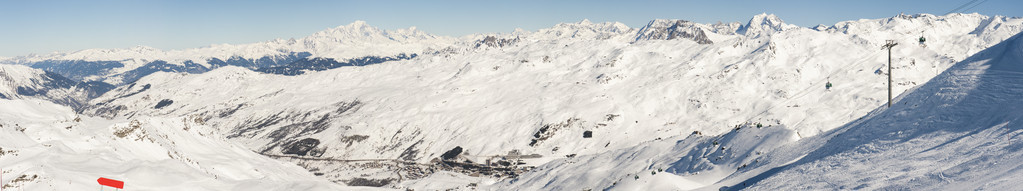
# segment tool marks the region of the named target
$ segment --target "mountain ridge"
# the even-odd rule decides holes
[[[529,160],[523,165],[538,165],[551,161],[615,151],[658,139],[678,140],[694,133],[713,137],[760,124],[775,129],[780,140],[809,138],[856,119],[885,103],[885,76],[876,72],[888,62],[879,48],[880,39],[896,39],[905,45],[893,50],[896,76],[893,89],[896,95],[916,87],[968,55],[998,43],[1003,34],[1020,32],[1018,28],[1001,27],[978,36],[968,33],[982,25],[980,15],[958,23],[933,27],[937,31],[927,46],[914,46],[918,35],[900,32],[927,25],[910,22],[880,22],[888,18],[863,21],[862,26],[882,31],[865,34],[819,31],[806,28],[762,31],[759,36],[726,31],[733,24],[721,24],[718,32],[704,32],[713,44],[700,44],[687,39],[636,41],[634,32],[620,33],[609,30],[594,31],[596,24],[583,21],[550,30],[499,35],[479,35],[468,39],[490,45],[464,44],[449,51],[419,55],[415,58],[358,67],[344,67],[292,76],[267,75],[253,72],[232,73],[243,68],[190,75],[161,72],[139,79],[134,87],[116,89],[91,103],[95,106],[86,110],[86,114],[107,117],[197,115],[250,149],[269,156],[290,156],[287,160],[303,164],[338,181],[372,177],[377,180],[391,179],[394,172],[335,163],[302,163],[314,160],[398,160],[440,165],[442,153],[464,153],[454,158],[483,163],[491,156],[513,153],[541,157]],[[692,171],[678,167],[671,172],[699,172],[702,168],[735,169],[750,161],[729,160],[704,163]],[[371,175],[363,177],[346,169],[359,169]],[[165,98],[174,103],[157,108]],[[1011,25],[1022,25],[1023,20],[1010,20]],[[708,146],[714,139],[699,138]],[[601,34],[618,34],[602,39]]]
[[[148,61],[141,67],[116,74],[130,80],[93,100],[79,113],[100,121],[127,121],[139,119],[144,128],[158,127],[176,132],[201,122],[204,134],[216,135],[258,155],[299,165],[315,175],[337,183],[419,189],[465,188],[473,183],[484,189],[528,190],[606,188],[661,190],[681,188],[659,183],[699,182],[699,186],[734,186],[744,178],[729,178],[729,174],[773,167],[758,165],[770,151],[789,148],[777,143],[817,139],[869,115],[886,102],[886,52],[877,48],[888,39],[902,44],[893,50],[893,94],[911,93],[963,60],[994,52],[985,51],[1022,32],[1023,19],[985,16],[976,14],[923,17],[901,16],[845,22],[846,30],[816,30],[788,25],[775,16],[760,14],[747,23],[700,24],[675,20],[654,20],[645,31],[614,22],[596,23],[585,20],[538,30],[496,34],[476,34],[454,40],[451,46],[391,57],[375,57],[375,64],[358,64],[359,58],[338,61],[308,53],[285,56],[288,65],[269,57],[265,63],[234,56],[228,60],[212,59],[206,64],[183,62],[183,66],[165,61]],[[323,34],[366,36],[373,42],[397,42],[404,39],[423,39],[380,34],[362,23],[354,23],[346,30]],[[711,43],[699,43],[697,38],[687,38],[690,29],[701,31]],[[921,27],[929,41],[917,46]],[[302,41],[277,39],[277,43],[300,45]],[[659,38],[636,39],[647,32]],[[112,61],[108,70],[121,70]],[[148,52],[149,48],[139,47],[136,52]],[[78,65],[82,62],[68,62],[63,65]],[[338,40],[325,38],[316,42]]]
[[[442,52],[463,51],[489,36],[493,36],[510,44],[512,39],[535,41],[546,41],[561,39],[563,35],[582,40],[593,38],[635,42],[656,39],[688,39],[700,44],[706,44],[735,38],[733,34],[742,34],[749,38],[803,27],[787,24],[775,15],[763,13],[753,16],[746,24],[730,23],[704,24],[678,20],[654,19],[641,28],[632,28],[618,22],[593,23],[588,20],[572,23],[562,23],[533,32],[521,31],[493,34],[474,34],[457,38],[433,35],[412,27],[406,29],[384,30],[372,26],[363,21],[359,21],[320,31],[299,39],[279,39],[247,44],[215,44],[204,47],[179,50],[162,50],[145,46],[140,46],[124,49],[91,49],[46,55],[32,55],[0,59],[0,63],[29,65],[33,67],[55,72],[75,80],[88,81],[102,81],[109,84],[120,85],[131,82],[140,77],[156,71],[201,73],[225,65],[237,65],[252,69],[285,67],[285,69],[262,69],[262,71],[284,71],[279,74],[302,74],[301,70],[312,66],[291,66],[291,64],[307,63],[314,58],[328,58],[337,63],[328,65],[352,65],[343,62],[369,59],[385,61],[407,56]],[[1013,18],[1001,16],[990,17],[977,14],[956,14],[943,15],[941,21],[937,20],[938,16],[926,14],[908,15],[901,14],[887,19],[873,20],[843,21],[825,29],[818,27],[810,30],[869,34],[873,32],[861,30],[879,27],[870,25],[891,25],[897,22],[915,22],[922,19],[929,24],[954,22],[959,25],[983,21],[987,24],[975,28],[972,33],[987,31],[1007,31],[995,29]],[[922,36],[929,36],[935,33],[924,30]],[[83,74],[76,71],[91,71]],[[992,36],[1004,36],[1010,34],[1000,34]]]
[[[308,36],[294,40],[274,39],[255,43],[231,44],[213,44],[202,47],[177,50],[163,50],[141,45],[124,49],[89,49],[43,55],[35,54],[5,58],[0,56],[0,63],[11,64],[26,64],[48,60],[116,61],[132,59],[142,59],[137,56],[125,55],[135,53],[148,53],[147,60],[163,60],[173,63],[188,60],[201,64],[205,59],[212,58],[226,59],[235,56],[251,59],[267,56],[276,56],[280,53],[291,52],[313,52],[315,57],[322,57],[338,59],[352,58],[352,56],[320,55],[315,51],[309,51],[301,48],[309,48],[323,41],[344,42],[351,42],[359,37],[373,36],[381,37],[400,42],[414,42],[440,38],[446,38],[450,41],[459,41],[455,37],[444,37],[430,34],[412,27],[404,29],[384,30],[374,27],[363,21],[355,21],[349,24],[331,28],[313,33]],[[806,28],[785,23],[781,18],[773,14],[762,13],[754,16],[748,21],[735,31],[721,31],[743,33],[747,31],[753,33],[768,30],[782,30],[792,28]],[[560,23],[542,30],[556,31],[575,26],[591,26],[611,32],[617,31],[638,30],[644,27],[632,28],[618,22],[594,23],[585,19],[575,23]],[[953,13],[943,17],[980,17],[997,18],[1001,20],[1012,19],[1007,17],[998,15],[990,17],[974,13],[968,14]],[[920,17],[931,18],[938,17],[930,14],[918,14],[913,16],[901,15],[892,17],[887,20],[898,18],[907,19],[915,19]],[[230,49],[239,49],[237,53],[221,54],[199,51],[205,49],[215,49],[211,52],[225,52],[217,49]],[[656,25],[660,22],[675,19],[656,19],[650,21],[645,27]],[[841,21],[830,27],[854,23],[858,21]],[[364,54],[375,56],[390,56],[395,54]],[[201,56],[180,56],[190,52]],[[275,50],[275,48],[293,48],[287,51]],[[464,36],[467,37],[479,36],[485,33]],[[446,47],[428,47],[435,49],[442,49]],[[98,56],[103,54],[115,54],[110,56]],[[263,53],[261,54],[250,54],[254,51]],[[400,52],[409,54],[419,52]],[[711,24],[693,23],[701,25]]]

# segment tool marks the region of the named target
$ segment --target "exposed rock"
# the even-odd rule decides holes
[[[168,99],[164,99],[162,100],[156,104],[154,108],[157,109],[159,109],[169,105],[173,103],[173,100]]]
[[[475,43],[475,48],[479,48],[483,46],[494,47],[501,47],[510,46],[519,41],[520,39],[517,37],[513,39],[498,39],[497,37],[493,36],[488,36],[481,40],[477,40]]]
[[[659,19],[650,22],[649,24],[641,28],[636,39],[637,41],[642,40],[666,40],[685,39],[692,40],[699,44],[711,44],[713,43],[706,35],[703,28],[692,22],[684,20],[663,20]]]
[[[561,129],[570,127],[574,125],[577,126],[582,126],[577,123],[581,123],[581,120],[577,118],[571,118],[562,123],[550,124],[546,124],[539,129],[533,136],[533,138],[529,144],[529,146],[536,146],[543,141],[548,139],[553,136],[555,132]]]
[[[763,34],[768,34],[779,31],[782,31],[794,28],[798,28],[798,26],[792,25],[786,23],[778,17],[772,14],[760,14],[753,17],[748,23],[737,30],[737,33],[742,34],[748,36],[759,36]]]
[[[293,154],[303,156],[307,155],[309,152],[311,150],[321,143],[318,139],[307,138],[294,142],[286,147],[282,152],[284,154]]]
[[[460,154],[461,154],[463,150],[460,146],[456,146],[456,147],[442,154],[441,157],[444,160],[451,160],[455,158]]]

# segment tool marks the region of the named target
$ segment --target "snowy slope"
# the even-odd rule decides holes
[[[897,189],[944,190],[1012,190],[1020,187],[1018,180],[1023,174],[1018,161],[1023,160],[1019,140],[1023,102],[1023,44],[1023,34],[1018,34],[1006,41],[982,51],[959,63],[907,94],[899,97],[893,108],[879,107],[863,118],[817,136],[801,139],[784,126],[766,126],[759,128],[752,124],[744,124],[725,134],[713,136],[694,135],[645,143],[625,149],[553,161],[517,179],[494,185],[493,189],[566,190],[581,188],[620,190],[738,190],[742,189],[759,190]]]
[[[880,108],[870,116],[818,137],[801,142],[766,157],[767,163],[761,167],[732,177],[718,185],[732,184],[737,188],[766,189],[817,189],[832,188],[871,189],[975,190],[1012,190],[1021,187],[1017,180],[1023,177],[1023,167],[1018,162],[1023,160],[1020,137],[1022,131],[1023,85],[1023,35],[1017,35],[1004,42],[980,52],[959,63],[911,93],[901,97],[891,109]],[[787,180],[807,180],[799,183],[794,183]],[[778,161],[795,161],[783,165]],[[806,155],[797,160],[797,155]]]
[[[125,181],[125,189],[130,190],[350,190],[357,188],[341,187],[317,177],[297,166],[265,157],[227,141],[200,120],[188,117],[175,117],[120,119],[111,120],[77,115],[69,108],[45,101],[33,99],[17,100],[0,100],[0,154],[0,165],[3,175],[0,184],[6,190],[87,190],[99,187],[96,181],[101,176]]]
[[[90,49],[67,53],[56,53],[48,55],[33,55],[9,58],[0,61],[0,63],[17,64],[26,64],[48,60],[120,61],[146,61],[161,60],[178,64],[188,60],[203,64],[210,58],[218,58],[224,61],[234,56],[250,59],[258,59],[265,56],[282,56],[292,52],[307,52],[312,53],[314,57],[344,59],[367,56],[390,56],[402,53],[418,53],[429,48],[438,49],[447,47],[453,42],[454,38],[431,35],[419,30],[414,27],[389,31],[370,26],[363,21],[357,21],[350,24],[327,29],[299,39],[278,39],[256,43],[235,45],[225,44],[215,44],[207,47],[179,50],[162,50],[150,47],[142,46],[126,49]],[[131,63],[125,70],[132,69]]]
[[[385,30],[370,26],[361,20],[351,24],[327,29],[299,39],[277,39],[258,43],[234,45],[228,44],[216,44],[205,47],[181,50],[162,50],[150,47],[141,46],[125,49],[90,49],[67,53],[57,53],[46,55],[32,55],[10,58],[0,59],[0,64],[15,64],[26,65],[59,73],[74,80],[101,81],[117,85],[131,82],[154,71],[165,71],[199,73],[226,65],[244,66],[254,70],[259,68],[286,65],[308,58],[331,59],[341,62],[352,60],[371,58],[395,58],[448,48],[458,42],[455,38],[431,35],[412,27],[407,29]]]
[[[473,43],[461,43],[455,48],[434,52],[409,60],[359,67],[347,67],[295,76],[267,75],[236,67],[226,67],[202,74],[155,73],[94,100],[88,114],[114,118],[125,117],[198,116],[229,138],[265,155],[283,155],[293,148],[309,149],[294,156],[340,159],[393,159],[425,163],[456,147],[464,148],[464,157],[477,162],[515,150],[544,157],[528,160],[526,165],[539,165],[571,155],[586,156],[618,149],[629,149],[656,139],[681,140],[696,131],[708,137],[731,136],[763,136],[757,133],[730,135],[736,125],[762,124],[772,127],[766,132],[779,140],[796,140],[829,131],[863,116],[886,102],[885,76],[876,72],[885,67],[886,57],[879,47],[888,38],[902,43],[894,51],[896,95],[922,84],[959,60],[1021,32],[1022,19],[967,14],[899,16],[891,18],[842,22],[832,29],[822,31],[789,25],[772,15],[757,15],[744,25],[720,24],[712,25],[696,24],[713,43],[703,45],[692,39],[637,38],[651,31],[631,29],[617,23],[569,23],[538,31],[491,35],[496,46],[477,46]],[[297,162],[342,181],[358,175],[331,164]],[[724,163],[713,163],[714,169],[734,169],[750,161],[737,159]],[[915,45],[921,29],[927,29],[927,47]],[[747,149],[768,150],[778,145],[757,146],[736,138]],[[702,180],[722,180],[730,171],[716,171]],[[693,137],[707,148],[714,139]],[[675,166],[671,172],[703,172]],[[312,147],[298,146],[304,140],[316,140]],[[658,147],[688,150],[692,145]],[[580,185],[584,182],[565,181],[562,186]],[[593,138],[582,138],[583,131],[592,131]],[[836,85],[828,91],[824,86],[828,80]],[[469,39],[486,41],[483,34]]]
[[[537,167],[536,170],[524,174],[519,178],[494,184],[487,188],[495,190],[614,190],[686,190],[711,188],[713,184],[752,164],[757,164],[759,156],[786,144],[800,139],[793,130],[777,125],[766,125],[759,128],[754,124],[742,124],[726,134],[714,136],[694,134],[649,141],[630,147],[597,154],[577,156],[552,161]]]
[[[651,22],[639,30],[636,40],[672,40],[678,38],[690,39],[700,44],[709,44],[713,43],[706,34],[705,29],[693,22],[682,20],[672,20],[658,19]]]
[[[53,102],[77,108],[82,107],[89,99],[94,98],[114,88],[112,85],[99,82],[80,82],[68,79],[55,73],[49,72],[20,65],[12,65],[0,64],[0,99],[20,99],[30,97],[49,100]]]

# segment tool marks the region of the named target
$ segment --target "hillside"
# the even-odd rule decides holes
[[[293,164],[280,162],[254,153],[226,140],[214,130],[203,122],[186,116],[149,118],[117,119],[113,120],[77,115],[70,108],[41,100],[31,99],[0,100],[0,156],[3,178],[0,184],[5,190],[77,190],[97,188],[96,179],[103,177],[125,181],[125,189],[136,190],[285,190],[291,189],[312,190],[342,190],[365,189],[344,187],[316,178],[309,172]]]
[[[60,104],[69,106],[78,109],[84,106],[90,99],[98,97],[116,87],[107,83],[93,81],[85,82],[68,79],[58,74],[51,72],[18,65],[6,65],[0,64],[0,99],[12,99],[35,98],[48,100]]]
[[[1019,137],[1021,113],[1017,111],[1023,104],[1020,97],[1023,90],[1023,34],[1018,34],[1008,40],[978,53],[958,63],[928,82],[898,98],[892,108],[881,106],[864,117],[813,137],[799,139],[795,133],[784,126],[757,127],[748,123],[719,136],[690,135],[683,138],[652,141],[629,148],[549,162],[515,180],[495,185],[499,190],[569,190],[581,185],[594,189],[629,190],[719,190],[800,190],[845,189],[999,190],[1019,187],[1020,167],[1015,161],[1021,160]]]
[[[280,39],[248,44],[216,44],[205,47],[181,50],[164,50],[143,46],[139,46],[127,49],[91,49],[72,52],[55,53],[47,55],[32,55],[0,59],[0,64],[26,65],[60,74],[70,79],[82,81],[101,81],[116,85],[130,83],[152,73],[161,72],[201,73],[225,66],[238,66],[273,74],[294,74],[294,71],[281,71],[281,67],[295,66],[292,70],[311,69],[306,61],[316,59],[330,59],[334,64],[345,65],[358,65],[373,64],[396,59],[408,59],[416,54],[447,48],[457,42],[455,38],[431,35],[413,28],[386,31],[369,25],[361,20],[350,24],[327,29],[299,39]]]
[[[826,163],[853,164],[870,158],[860,150],[895,155],[881,150],[895,143],[876,136],[962,136],[903,129],[904,135],[883,124],[900,124],[905,128],[929,124],[940,129],[989,119],[969,118],[983,112],[975,107],[954,113],[938,104],[967,99],[972,89],[981,88],[1006,94],[978,94],[980,105],[1010,109],[1015,101],[993,106],[1015,92],[1013,84],[987,86],[972,78],[935,85],[955,71],[979,71],[995,67],[1014,72],[1018,66],[985,60],[1013,62],[1023,18],[956,13],[941,16],[922,14],[841,22],[812,29],[792,25],[771,14],[756,15],[744,23],[701,24],[683,20],[657,19],[638,29],[620,23],[566,22],[535,31],[472,35],[460,38],[435,36],[414,30],[384,31],[360,22],[320,32],[285,47],[276,41],[246,45],[228,45],[167,52],[138,47],[139,54],[96,50],[46,56],[8,58],[7,62],[39,66],[104,66],[94,70],[65,70],[74,79],[114,80],[117,87],[84,103],[80,110],[89,132],[73,136],[58,134],[72,113],[46,102],[44,115],[65,116],[52,119],[3,119],[6,123],[37,124],[37,131],[26,131],[23,139],[81,139],[92,136],[116,140],[93,144],[101,151],[133,149],[112,133],[134,125],[150,133],[146,150],[187,153],[181,156],[140,154],[111,159],[116,164],[147,166],[137,161],[166,161],[191,180],[209,180],[195,188],[238,189],[257,177],[288,184],[299,177],[313,180],[295,183],[312,188],[337,189],[322,182],[401,189],[437,189],[562,190],[613,188],[631,190],[745,188],[749,186],[788,189],[827,188],[808,184],[787,185],[779,178],[788,177],[858,187],[853,180],[807,173]],[[879,49],[886,39],[901,43],[893,49],[894,94],[902,101],[893,109],[877,109],[887,103],[887,51]],[[926,123],[900,121],[886,116],[928,117],[919,111],[942,116]],[[257,62],[265,52],[240,47],[265,47],[290,55]],[[219,172],[219,158],[242,158],[242,165]],[[17,97],[3,104],[29,107],[35,98]],[[878,169],[850,168],[849,175],[865,176]],[[906,184],[863,185],[876,190]],[[84,150],[71,150],[63,154],[79,156]],[[145,60],[133,65],[117,59]],[[262,174],[269,171],[286,174],[278,177]],[[904,163],[893,163],[884,169],[895,169]],[[922,35],[929,40],[922,45],[916,40]],[[159,189],[161,184],[147,183],[148,188]],[[209,149],[194,149],[201,145],[217,145]],[[7,75],[13,80],[32,77]],[[56,185],[50,180],[36,185]],[[896,162],[909,159],[888,157]]]
[[[1016,161],[1023,160],[1020,137],[1023,115],[1019,110],[1023,105],[1023,61],[1023,35],[1018,34],[1010,39],[978,53],[954,66],[912,92],[900,97],[892,108],[880,108],[862,120],[855,121],[831,132],[789,148],[777,150],[764,161],[777,167],[755,169],[742,174],[756,175],[741,183],[736,183],[735,187],[758,189],[821,189],[826,188],[883,189],[968,190],[991,190],[1014,189],[1020,186],[1015,180],[1023,176],[1023,169]],[[742,176],[733,176],[726,183],[747,178]],[[785,180],[809,180],[796,184]]]
[[[597,24],[586,21],[525,33],[494,35],[487,44],[457,51],[422,55],[414,59],[367,66],[335,69],[296,76],[264,75],[241,68],[226,67],[198,75],[156,73],[95,100],[89,114],[111,117],[200,115],[230,138],[266,155],[281,155],[300,142],[317,142],[306,150],[314,157],[336,159],[396,159],[426,163],[455,148],[464,148],[464,158],[479,163],[514,150],[544,156],[525,163],[533,166],[570,155],[586,155],[626,148],[651,140],[686,136],[696,131],[709,136],[729,132],[735,125],[760,123],[792,130],[798,139],[826,132],[858,118],[885,103],[885,76],[878,73],[887,59],[879,48],[884,39],[899,39],[903,45],[896,49],[896,94],[923,83],[966,56],[1008,38],[1006,30],[1019,32],[1021,20],[977,15],[953,14],[945,16],[921,15],[838,23],[834,29],[819,31],[785,24],[772,15],[759,15],[739,27],[694,24],[663,29],[678,31],[682,26],[702,30],[712,44],[701,44],[699,39],[679,38],[670,40],[637,38],[642,30],[624,30],[612,23]],[[344,180],[350,178],[345,165],[309,161],[305,167],[327,172],[328,178]],[[929,28],[927,47],[915,45],[919,28]],[[1007,23],[1000,27],[983,26],[986,21]],[[393,173],[386,171],[373,175],[387,180]],[[584,131],[592,131],[592,138],[583,138]],[[829,81],[836,85],[829,90],[823,86]],[[172,104],[156,108],[168,99]],[[863,31],[851,30],[859,28],[875,28]]]

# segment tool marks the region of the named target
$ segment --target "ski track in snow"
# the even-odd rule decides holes
[[[300,167],[263,157],[223,138],[209,127],[186,117],[119,119],[113,120],[77,115],[69,108],[41,100],[25,99],[21,100],[0,100],[0,116],[1,146],[0,162],[4,179],[0,184],[8,189],[31,190],[77,190],[97,188],[96,178],[104,177],[125,181],[125,189],[135,190],[283,190],[290,189],[313,190],[344,190],[357,188],[345,188],[317,178]]]

